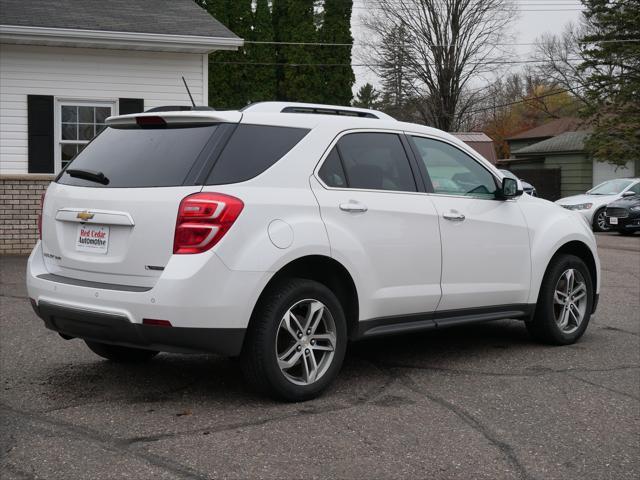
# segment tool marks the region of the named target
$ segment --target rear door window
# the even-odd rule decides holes
[[[418,191],[408,158],[398,134],[389,133],[352,133],[344,136],[338,141],[337,146],[348,188],[413,192]],[[330,156],[327,160],[332,160]]]
[[[107,128],[90,143],[73,159],[68,168],[102,173],[110,181],[106,185],[79,178],[72,177],[63,171],[57,179],[58,183],[69,185],[107,188],[130,187],[163,187],[183,185],[190,171],[203,150],[218,128],[217,124],[197,127],[148,129],[132,128]]]
[[[309,131],[308,129],[275,126],[253,125],[246,124],[238,126],[214,166],[206,182],[209,185],[216,185],[242,182],[253,178],[265,171],[283,157],[303,139]]]

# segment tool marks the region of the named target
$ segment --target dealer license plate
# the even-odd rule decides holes
[[[609,217],[609,220],[610,224],[615,225],[619,224],[618,223],[618,218],[616,217]]]
[[[78,227],[76,239],[76,250],[78,251],[102,254],[106,254],[108,250],[109,236],[109,226],[81,224]]]

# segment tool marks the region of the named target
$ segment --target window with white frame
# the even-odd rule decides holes
[[[74,157],[99,133],[105,128],[105,119],[114,114],[115,102],[76,102],[70,101],[68,102],[58,102],[58,143],[57,160],[58,170],[64,168],[70,160]]]

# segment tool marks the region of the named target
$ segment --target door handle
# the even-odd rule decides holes
[[[356,202],[350,202],[346,203],[339,204],[339,208],[343,211],[353,213],[362,213],[367,211],[368,209],[366,206],[360,203]]]
[[[444,213],[443,216],[446,219],[452,221],[461,221],[465,220],[466,216],[458,212],[450,212],[448,213]]]

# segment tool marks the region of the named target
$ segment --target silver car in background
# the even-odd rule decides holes
[[[605,181],[583,194],[563,198],[555,202],[567,209],[576,211],[582,214],[596,232],[609,231],[610,229],[606,222],[605,208],[608,204],[620,198],[637,194],[640,194],[640,178],[624,178]]]

